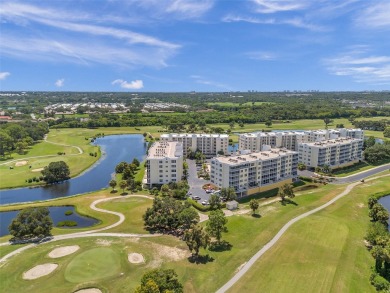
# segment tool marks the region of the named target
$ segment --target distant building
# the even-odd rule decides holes
[[[226,134],[183,134],[171,133],[169,134],[162,134],[160,137],[161,141],[165,141],[172,142],[172,141],[181,142],[183,145],[183,152],[186,157],[190,151],[194,152],[197,150],[201,151],[207,158],[215,157],[219,153],[228,154],[229,136]]]
[[[211,182],[220,188],[234,187],[238,196],[245,196],[261,192],[278,187],[285,183],[291,183],[297,176],[298,154],[299,153],[285,149],[271,149],[273,150],[252,153],[236,156],[226,157],[222,156],[211,159],[211,167],[210,178]]]
[[[162,141],[160,142],[156,142],[150,147],[146,161],[146,167],[147,165],[146,174],[146,182],[149,187],[152,187],[152,185],[159,185],[166,184],[172,182],[177,182],[181,180],[183,175],[183,150],[182,143],[176,142],[170,142]]]
[[[304,164],[308,167],[311,168],[327,165],[331,168],[344,167],[355,163],[362,159],[363,139],[347,138],[338,138],[329,140],[315,142],[301,143],[299,146],[299,162]]]
[[[12,119],[12,117],[8,116],[0,116],[0,120],[5,121],[13,120]]]

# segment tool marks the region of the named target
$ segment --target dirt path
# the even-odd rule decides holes
[[[294,218],[287,222],[271,240],[265,245],[246,263],[242,267],[232,278],[217,291],[217,293],[222,293],[227,291],[252,267],[259,258],[276,244],[276,243],[288,229],[291,226],[298,221],[311,215],[329,206],[338,200],[346,195],[356,186],[363,183],[359,182],[355,182],[347,186],[344,191],[326,203],[310,211],[304,213]],[[367,179],[366,182],[371,181],[375,179],[383,177],[390,176],[389,174],[385,175],[379,176],[373,178]]]

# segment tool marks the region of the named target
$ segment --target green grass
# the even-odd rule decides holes
[[[361,162],[348,167],[337,169],[333,171],[332,172],[332,176],[338,177],[342,177],[351,175],[364,171],[374,168],[381,165],[386,164],[390,162],[390,160],[386,160],[376,164],[370,164],[366,162]]]
[[[99,247],[85,251],[73,258],[73,259],[67,266],[64,275],[66,280],[74,284],[93,281],[106,278],[111,277],[118,274],[120,270],[120,255],[112,249],[107,247]]]
[[[252,102],[250,102],[242,103],[240,106],[240,103],[228,102],[210,102],[212,103],[207,103],[208,106],[213,106],[215,105],[229,107],[250,107],[253,105]],[[275,104],[272,102],[254,102],[254,105],[257,106],[264,104]]]
[[[0,258],[1,258],[9,253],[11,253],[11,252],[24,246],[26,245],[24,244],[16,244],[14,245],[10,245],[0,246]]]
[[[390,183],[387,177],[372,182],[368,182],[357,187],[349,194],[331,206],[294,224],[270,251],[266,253],[236,285],[229,292],[365,292],[376,292],[369,282],[370,266],[375,263],[364,245],[363,240],[369,222],[367,206],[367,199],[371,193],[390,190]]]

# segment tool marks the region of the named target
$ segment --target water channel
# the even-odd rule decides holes
[[[130,162],[135,158],[142,162],[146,156],[147,143],[145,143],[142,135],[134,134],[132,135],[112,135],[99,138],[95,140],[94,144],[100,146],[102,153],[101,159],[90,168],[80,175],[65,182],[42,187],[32,188],[24,188],[0,190],[0,205],[15,203],[38,201],[46,200],[69,196],[95,191],[107,187],[115,170],[115,166],[122,161]]]
[[[386,195],[388,196],[383,197],[378,200],[379,203],[383,205],[383,208],[384,206],[389,213],[390,213],[390,195]],[[389,231],[390,229],[390,219],[388,220],[389,226]]]

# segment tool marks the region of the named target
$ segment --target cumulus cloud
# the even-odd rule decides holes
[[[323,60],[323,62],[330,73],[339,76],[350,76],[357,82],[373,84],[390,84],[390,56],[378,55],[372,55],[367,47],[361,46],[360,48],[347,51],[334,57]]]
[[[112,82],[112,86],[113,85],[119,84],[121,88],[128,89],[141,89],[144,87],[143,82],[142,80],[136,80],[129,82],[126,81],[121,79],[117,79]]]
[[[10,72],[0,72],[0,80],[5,80],[10,74]]]
[[[58,79],[55,83],[56,86],[59,87],[63,87],[64,85],[65,79],[61,78],[63,79]]]

